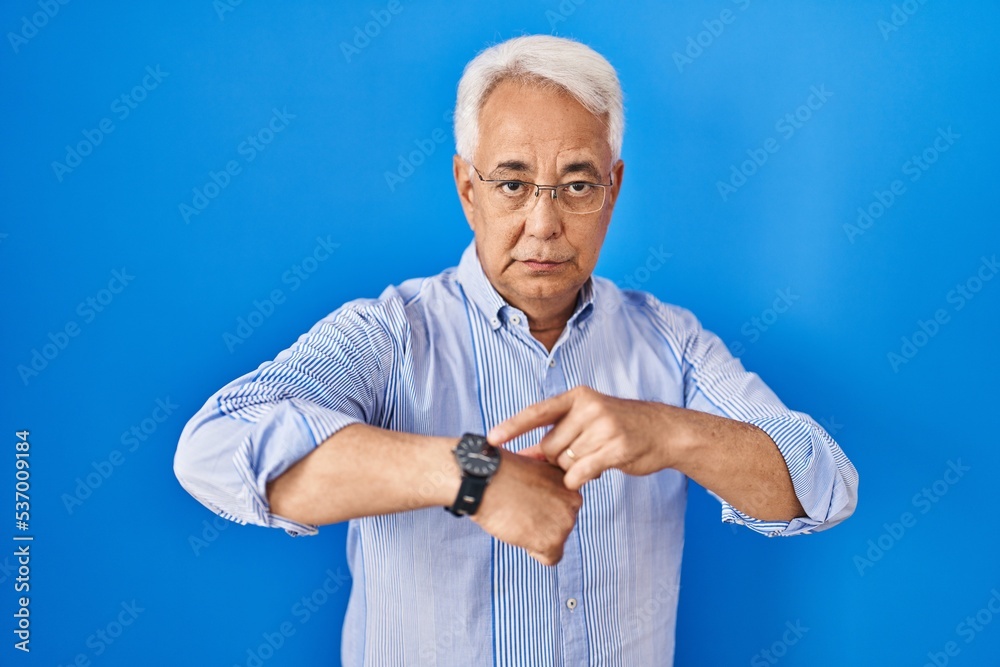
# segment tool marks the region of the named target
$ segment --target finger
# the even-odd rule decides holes
[[[572,405],[573,399],[567,392],[528,406],[517,414],[494,426],[487,434],[487,440],[494,445],[499,445],[527,432],[539,427],[553,424],[569,411]]]
[[[576,460],[564,476],[564,484],[567,489],[578,491],[586,483],[598,478],[606,470],[612,467],[603,454],[599,451],[582,457]]]
[[[569,469],[581,455],[587,452],[588,448],[582,437],[584,429],[584,425],[580,419],[575,416],[571,409],[540,441],[537,446],[541,448],[547,460],[565,470]],[[574,452],[571,457],[566,451],[570,449]]]
[[[518,455],[537,460],[547,462],[546,456],[537,443],[516,452]]]
[[[562,549],[557,550],[559,551],[552,550],[553,552],[549,554],[542,554],[538,552],[528,551],[529,556],[541,564],[547,566],[555,566],[562,558]]]

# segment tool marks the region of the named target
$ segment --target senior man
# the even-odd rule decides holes
[[[455,269],[388,287],[379,298],[351,300],[320,321],[287,350],[216,392],[183,429],[174,467],[182,486],[213,511],[232,520],[312,535],[319,525],[350,520],[347,549],[353,582],[343,634],[344,665],[659,665],[672,663],[687,479],[694,479],[721,499],[723,519],[767,535],[794,535],[825,529],[849,517],[856,504],[858,476],[841,449],[810,416],[790,410],[687,311],[592,275],[623,180],[623,106],[617,73],[603,57],[579,42],[548,36],[525,36],[486,49],[467,65],[458,87],[453,174],[461,204],[474,236]],[[659,614],[642,612],[655,599]]]

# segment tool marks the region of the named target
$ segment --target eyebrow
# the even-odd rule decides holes
[[[570,174],[579,173],[585,174],[590,177],[596,182],[601,181],[601,176],[600,172],[594,163],[589,160],[578,160],[567,165],[561,170],[560,179]],[[521,160],[513,159],[500,162],[492,172],[495,176],[497,172],[512,172],[524,174],[531,174],[531,169],[528,163]]]
[[[530,173],[529,165],[525,162],[520,160],[507,160],[498,164],[492,173],[494,174],[499,171],[516,172]]]
[[[601,182],[601,176],[600,172],[595,164],[589,160],[581,160],[569,164],[562,169],[561,177],[574,173],[582,173],[588,175],[596,182]]]

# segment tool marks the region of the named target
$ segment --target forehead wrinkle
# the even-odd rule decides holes
[[[575,158],[557,170],[559,178],[576,173],[586,174],[598,181],[603,177],[596,161],[588,156],[581,156]],[[502,174],[514,174],[531,178],[536,172],[533,166],[533,161],[520,158],[513,158],[501,159],[489,173],[493,175]]]
[[[595,163],[587,158],[582,160],[576,160],[565,166],[560,170],[560,177],[575,173],[581,173],[586,174],[596,180],[600,179],[601,175]]]
[[[519,159],[507,159],[500,161],[497,165],[490,173],[495,174],[498,172],[505,173],[515,173],[521,175],[529,175],[533,172],[533,168],[529,162]]]
[[[571,160],[575,162],[588,158],[599,164],[602,160],[607,139],[604,119],[591,113],[565,91],[549,89],[525,82],[506,80],[501,82],[487,95],[479,112],[479,144],[490,153],[519,158],[531,167],[545,168],[552,160],[558,168],[562,155],[573,152]]]

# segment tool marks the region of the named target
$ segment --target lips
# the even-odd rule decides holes
[[[569,261],[569,258],[563,259],[556,258],[552,257],[528,257],[530,258],[520,259],[514,258],[518,261],[534,263],[547,264],[555,264],[564,262]]]
[[[525,260],[521,260],[521,262],[524,266],[533,271],[549,271],[558,270],[567,260],[556,261],[554,260],[529,259]]]

